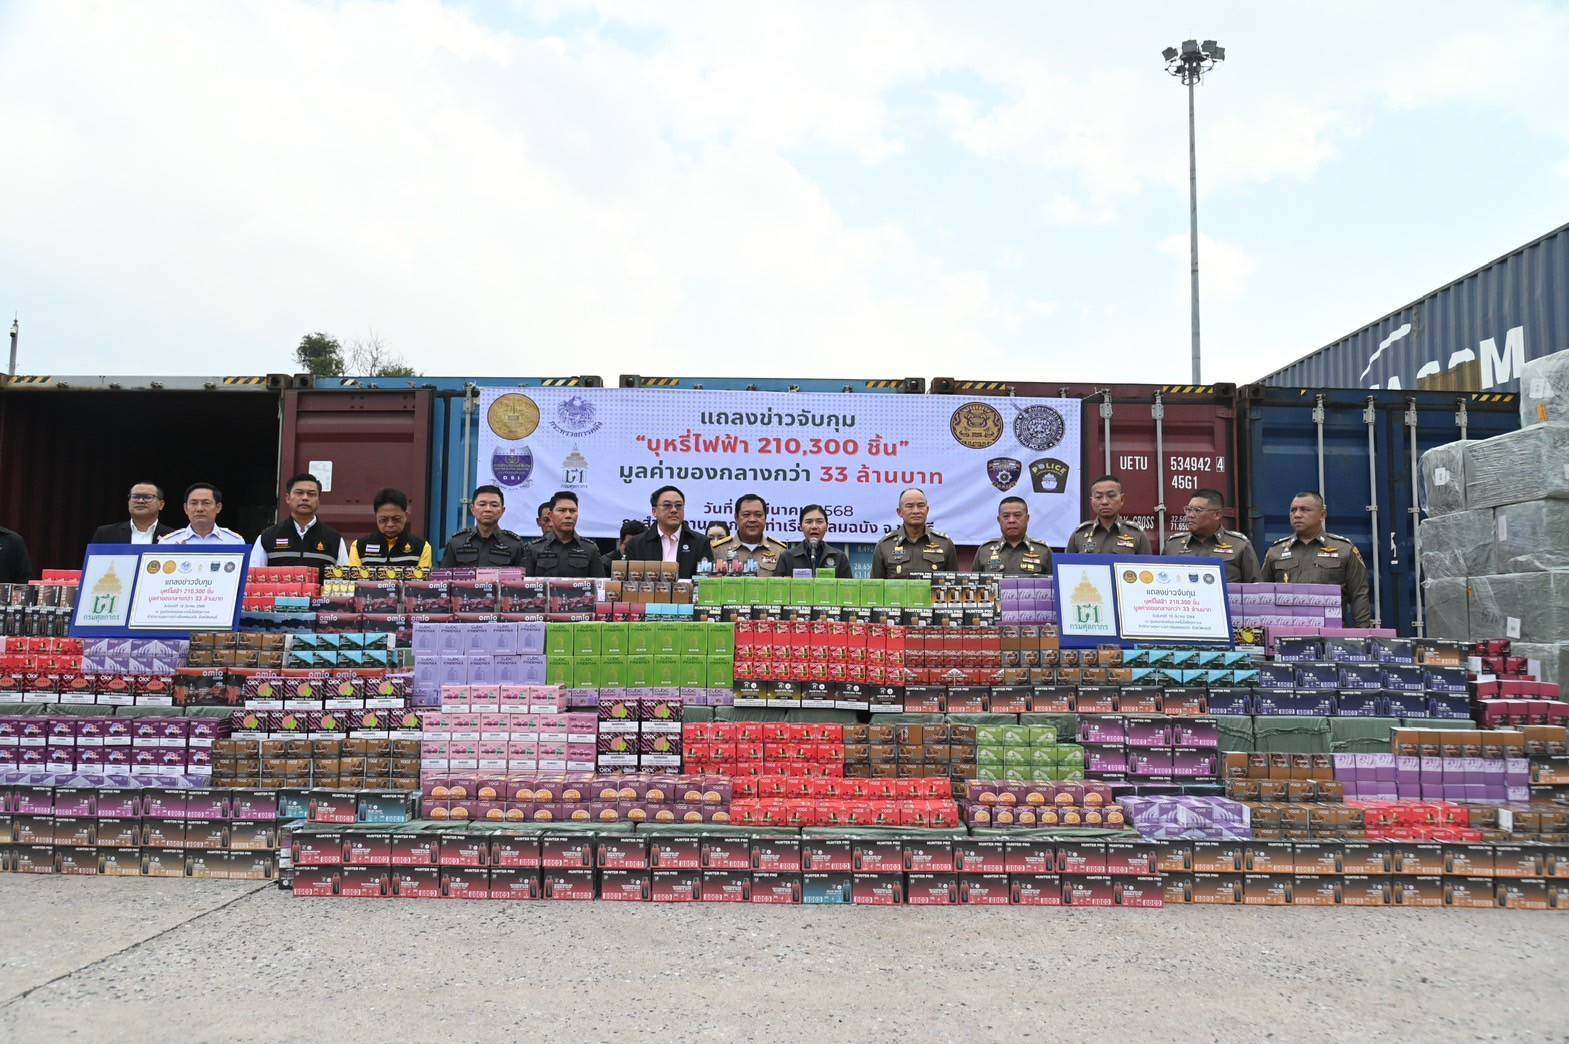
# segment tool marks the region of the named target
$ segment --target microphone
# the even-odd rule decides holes
[[[809,537],[807,543],[809,554],[809,559],[815,566],[818,562],[820,557],[821,549],[820,541],[814,537]]]

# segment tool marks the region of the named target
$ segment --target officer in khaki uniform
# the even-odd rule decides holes
[[[930,506],[923,490],[911,488],[903,492],[899,499],[898,512],[903,524],[875,545],[870,574],[873,579],[900,578],[915,573],[926,573],[958,570],[957,548],[947,536],[927,528],[926,521]]]
[[[715,563],[737,563],[725,567],[731,570],[745,571],[747,562],[756,563],[756,574],[760,576],[773,576],[782,574],[781,563],[789,545],[765,534],[769,507],[760,495],[748,493],[736,500],[735,533],[713,539],[710,546]]]
[[[1324,532],[1327,511],[1322,496],[1313,492],[1302,492],[1292,499],[1289,519],[1295,535],[1276,541],[1268,550],[1261,569],[1263,582],[1330,584],[1340,588],[1348,622],[1358,627],[1372,626],[1372,611],[1369,597],[1367,568],[1358,548],[1346,538]]]
[[[1104,476],[1091,483],[1091,506],[1097,517],[1081,524],[1070,537],[1067,548],[1070,553],[1090,554],[1150,555],[1151,551],[1148,538],[1142,528],[1123,521],[1120,516],[1124,500],[1122,482],[1115,477]]]
[[[1226,576],[1229,583],[1254,583],[1261,579],[1261,570],[1256,554],[1245,534],[1221,528],[1224,497],[1218,490],[1202,489],[1195,492],[1185,510],[1188,531],[1173,537],[1168,541],[1163,553],[1167,557],[1203,557],[1220,559],[1225,562]]]
[[[1023,498],[1011,495],[1000,502],[998,516],[1002,537],[985,543],[976,550],[974,565],[975,572],[1012,576],[1050,575],[1052,571],[1052,555],[1049,547],[1027,535],[1028,517],[1027,505]]]

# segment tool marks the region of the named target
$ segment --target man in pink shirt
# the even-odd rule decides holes
[[[655,491],[649,498],[655,525],[628,541],[625,556],[628,561],[656,561],[677,562],[680,578],[691,578],[697,570],[698,563],[704,559],[713,560],[708,537],[685,526],[685,496],[677,487],[667,485]]]

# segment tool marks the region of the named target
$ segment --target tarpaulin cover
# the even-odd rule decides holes
[[[1495,510],[1494,531],[1497,539],[1491,568],[1470,570],[1470,575],[1537,571],[1569,567],[1569,500],[1539,500],[1503,506]],[[1426,547],[1424,543],[1424,572],[1426,565]]]
[[[1258,716],[1253,720],[1257,752],[1310,753],[1330,753],[1330,718],[1317,716]]]
[[[1475,440],[1461,440],[1440,445],[1424,452],[1420,459],[1424,508],[1430,516],[1439,516],[1467,509],[1465,471],[1466,454],[1469,447],[1475,445]]]
[[[1544,423],[1569,423],[1569,351],[1561,351],[1543,357],[1527,361],[1522,369],[1520,404],[1522,426]]]
[[[1472,640],[1503,638],[1540,643],[1569,642],[1569,568],[1542,572],[1513,573],[1470,578],[1469,612]]]
[[[1525,657],[1535,664],[1534,671],[1538,680],[1563,686],[1569,685],[1569,642],[1549,643],[1513,642],[1511,646],[1511,656]]]

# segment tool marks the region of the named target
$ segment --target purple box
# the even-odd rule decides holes
[[[529,655],[543,655],[545,648],[545,624],[541,622],[523,622],[516,624],[517,642],[517,650],[520,654]]]
[[[1163,719],[1140,717],[1127,717],[1124,724],[1125,734],[1124,742],[1129,748],[1138,747],[1143,748],[1168,747],[1172,745],[1171,732],[1167,721]]]
[[[1126,730],[1123,717],[1105,717],[1087,716],[1080,719],[1078,727],[1078,741],[1083,744],[1120,745],[1126,742]]]
[[[1128,754],[1128,771],[1130,775],[1149,776],[1166,776],[1172,774],[1173,764],[1172,753],[1169,748],[1148,748],[1146,749],[1129,749]]]
[[[1128,771],[1128,758],[1125,749],[1119,745],[1103,746],[1084,744],[1085,773],[1100,775],[1123,774]]]

